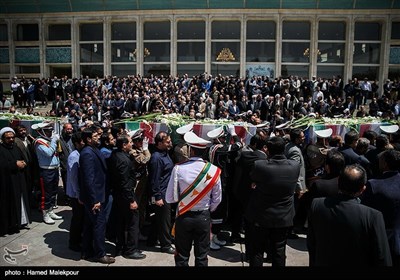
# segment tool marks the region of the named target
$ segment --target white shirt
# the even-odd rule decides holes
[[[174,199],[174,188],[175,180],[177,181],[179,194],[181,194],[187,187],[193,183],[203,169],[203,168],[206,163],[205,161],[198,157],[191,157],[187,162],[177,165],[173,168],[166,192],[166,201],[169,203],[174,203],[179,201]],[[208,192],[191,210],[210,209],[211,212],[215,210],[221,201],[222,197],[221,181],[219,177],[217,181],[210,192]]]

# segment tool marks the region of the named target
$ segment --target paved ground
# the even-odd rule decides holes
[[[22,266],[43,267],[71,266],[74,267],[103,267],[107,265],[84,260],[80,260],[80,253],[74,252],[68,249],[68,243],[69,227],[72,209],[68,206],[60,206],[54,211],[65,218],[63,220],[57,221],[55,225],[47,225],[42,222],[41,214],[37,210],[33,210],[33,222],[30,226],[30,230],[24,229],[18,234],[8,235],[0,238],[0,266],[4,268],[17,268]],[[141,243],[140,247],[147,256],[144,260],[131,260],[118,256],[115,263],[110,265],[110,267],[131,266],[157,266],[174,267],[174,261],[173,255],[161,253],[159,248],[155,247],[146,247],[145,242]],[[243,261],[244,245],[238,243],[223,247],[218,251],[211,251],[209,258],[209,266],[221,266],[225,267],[230,266],[243,267],[248,266],[248,263]],[[308,266],[308,254],[306,250],[305,236],[301,235],[299,239],[289,240],[287,248],[287,266]],[[107,252],[114,253],[114,243],[107,242]],[[24,252],[12,256],[11,258],[7,257],[7,251],[17,252],[26,249]],[[192,257],[189,264],[193,265],[193,259]],[[271,265],[265,262],[266,267]]]

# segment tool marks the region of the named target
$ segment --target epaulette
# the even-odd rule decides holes
[[[51,147],[50,146],[46,141],[45,143],[45,140],[41,138],[37,138],[37,140],[36,138],[33,144],[36,145],[43,145],[47,147]]]
[[[186,159],[180,162],[175,164],[176,165],[180,165],[190,161],[190,159]]]
[[[188,162],[193,161],[191,162],[197,161],[199,160],[186,159],[180,162],[175,164],[176,165],[181,165]],[[202,159],[203,162],[208,162],[206,160]]]

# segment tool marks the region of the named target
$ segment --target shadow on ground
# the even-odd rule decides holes
[[[221,249],[216,251],[210,250],[209,255],[211,257],[233,263],[239,263],[243,261],[242,259],[243,257],[241,252],[232,247],[223,246]]]
[[[292,248],[296,250],[304,252],[308,251],[306,241],[306,236],[299,235],[299,238],[297,239],[288,239],[287,241],[287,245]]]
[[[81,254],[78,252],[76,252],[69,250],[68,245],[69,236],[69,232],[65,231],[51,231],[53,232],[49,232],[44,235],[44,243],[48,245],[48,246],[51,250],[52,255],[54,255],[60,258],[72,260],[80,260]]]

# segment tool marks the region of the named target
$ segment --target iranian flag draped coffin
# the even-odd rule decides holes
[[[130,130],[143,129],[145,136],[149,138],[149,143],[154,143],[154,138],[156,134],[160,131],[165,131],[171,134],[172,139],[175,145],[180,136],[176,133],[176,129],[180,126],[169,126],[165,123],[147,122],[125,122],[125,129]],[[242,140],[244,143],[249,144],[251,138],[256,132],[256,127],[252,125],[247,126],[235,125],[235,130],[237,134]],[[221,126],[220,124],[194,124],[193,128],[193,132],[200,137],[204,139],[209,140],[207,133],[212,130]]]

